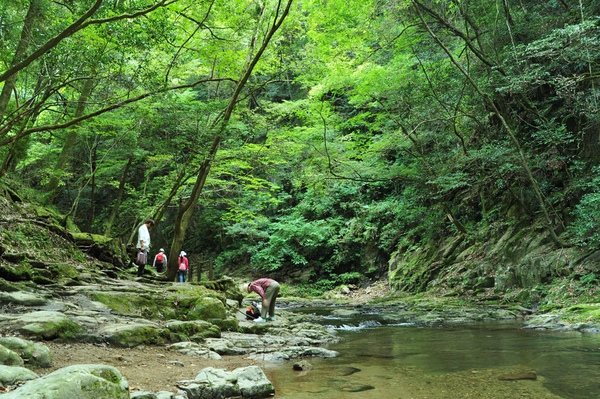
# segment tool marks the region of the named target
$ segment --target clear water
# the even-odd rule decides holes
[[[524,330],[517,323],[494,322],[448,327],[428,328],[406,325],[382,325],[374,320],[366,320],[358,324],[346,324],[342,321],[335,321],[343,341],[328,348],[339,352],[339,357],[328,359],[304,359],[312,365],[311,370],[299,372],[292,369],[293,361],[277,364],[261,364],[276,389],[276,398],[297,399],[309,398],[342,399],[350,398],[365,399],[509,398],[578,398],[600,398],[600,335],[574,332],[555,332]],[[500,380],[501,376],[512,376],[516,373],[534,373],[537,380]]]

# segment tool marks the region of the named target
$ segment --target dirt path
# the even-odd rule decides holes
[[[138,391],[166,391],[177,392],[176,381],[193,379],[203,367],[213,367],[231,370],[253,364],[253,361],[241,356],[224,356],[222,360],[208,360],[179,353],[166,347],[147,346],[129,349],[121,348],[104,347],[91,344],[68,344],[46,343],[52,354],[52,367],[48,369],[35,369],[34,371],[40,375],[44,375],[61,368],[75,364],[104,364],[111,365],[119,369],[129,383],[131,392]]]

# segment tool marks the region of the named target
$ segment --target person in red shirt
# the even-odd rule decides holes
[[[279,283],[272,279],[266,278],[261,278],[250,283],[247,287],[247,293],[255,292],[262,298],[261,317],[254,320],[256,322],[275,321],[275,307],[276,299],[279,293],[280,289]]]
[[[185,256],[187,255],[185,251],[181,251],[178,260],[178,271],[177,278],[178,282],[182,283],[186,281],[187,279],[187,273],[189,266],[189,262],[187,257]]]

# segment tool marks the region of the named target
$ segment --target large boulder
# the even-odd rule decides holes
[[[51,365],[51,353],[49,348],[45,345],[41,343],[29,341],[16,337],[0,337],[0,345],[1,345],[17,353],[30,366],[41,368],[49,368]]]
[[[232,277],[224,276],[219,279],[200,283],[204,286],[209,289],[222,292],[225,294],[226,298],[234,301],[238,303],[238,306],[241,306],[244,298],[244,293],[240,289],[236,281],[231,278]]]
[[[202,369],[193,381],[188,382],[188,384],[180,387],[186,394],[188,399],[219,399],[233,397],[240,397],[246,399],[254,399],[265,398],[273,396],[275,392],[272,384],[259,366],[249,366],[229,371],[210,367]]]
[[[92,365],[76,365],[63,368],[45,376],[28,382],[13,391],[2,395],[3,399],[88,399],[130,399],[128,383],[117,369],[111,366],[90,364]]]
[[[219,299],[212,297],[207,296],[202,298],[198,298],[193,305],[192,309],[188,312],[188,318],[191,320],[203,320],[222,319],[226,318],[226,310],[224,304]]]

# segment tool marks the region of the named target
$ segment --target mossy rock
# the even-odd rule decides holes
[[[74,240],[78,247],[82,248],[88,254],[101,261],[109,263],[117,267],[122,268],[126,267],[129,264],[130,258],[125,247],[120,239],[99,235],[87,233],[72,233],[73,240]]]
[[[195,300],[191,309],[187,314],[188,320],[200,320],[223,319],[226,317],[226,311],[225,307],[221,301],[213,297],[204,297]]]
[[[141,315],[147,318],[164,318],[168,319],[175,318],[179,318],[177,306],[173,306],[171,302],[160,297],[152,295],[151,293],[145,294],[122,292],[91,292],[86,294],[90,299],[104,304],[118,314],[131,315]]]
[[[51,367],[51,353],[49,348],[42,343],[29,341],[16,337],[0,337],[0,345],[1,345],[17,353],[22,359],[26,360],[29,366],[47,368]]]
[[[8,281],[15,282],[30,281],[31,271],[31,267],[26,261],[22,261],[17,264],[4,264],[0,266],[0,278]],[[5,254],[3,258],[10,261],[10,257]]]
[[[150,324],[141,324],[113,325],[109,326],[99,331],[106,341],[115,346],[119,347],[130,348],[142,345],[163,345],[169,342],[170,336],[169,331]]]
[[[172,321],[167,324],[166,327],[170,332],[180,337],[185,337],[189,340],[196,341],[200,339],[202,341],[207,338],[221,338],[221,331],[219,327],[209,322],[202,320],[194,320],[192,321]]]
[[[225,319],[212,319],[208,320],[209,322],[214,324],[214,325],[218,326],[221,331],[237,332],[239,329],[239,323],[237,319],[235,318],[227,318]]]
[[[112,366],[92,364],[81,364],[66,367],[26,383],[14,390],[3,395],[4,399],[40,398],[49,399],[126,399],[130,399],[129,385],[118,369]]]
[[[221,299],[209,296],[211,292],[204,287],[188,288],[182,289],[168,289],[163,293],[150,293],[144,294],[124,292],[91,292],[86,294],[90,299],[102,303],[117,313],[128,315],[141,315],[149,319],[157,319],[198,320],[221,319],[226,317],[225,307]]]
[[[213,280],[206,282],[199,283],[202,285],[212,290],[222,292],[225,296],[226,299],[230,299],[237,302],[240,307],[245,295],[241,291],[237,283],[232,278],[227,276],[223,276],[223,277],[217,280]]]
[[[14,284],[2,278],[0,278],[0,291],[5,292],[14,292],[19,291],[22,289],[16,284]]]
[[[19,329],[19,332],[26,336],[39,339],[50,340],[59,339],[65,341],[75,341],[80,334],[84,332],[84,329],[76,323],[69,320],[55,323],[51,322],[42,322],[29,324],[24,326]]]
[[[24,366],[24,360],[14,351],[0,344],[0,364],[10,366]]]

